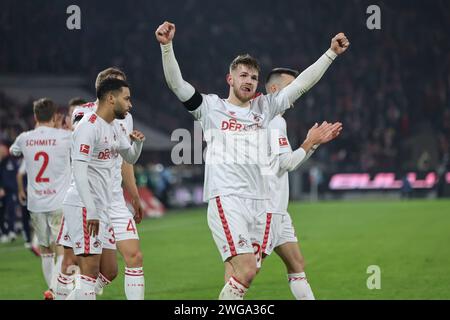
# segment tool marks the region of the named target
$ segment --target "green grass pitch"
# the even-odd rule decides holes
[[[450,201],[446,200],[430,201],[347,202],[291,203],[290,210],[306,261],[308,278],[317,299],[450,299]],[[146,281],[146,299],[216,299],[223,285],[223,266],[218,252],[214,244],[206,222],[206,208],[168,213],[164,218],[146,220],[139,227],[144,258],[144,266]],[[39,259],[23,248],[23,244],[18,241],[12,244],[0,244],[0,299],[41,299],[45,286]],[[283,265],[278,257],[274,254],[265,261],[261,271],[247,294],[246,299],[292,299]],[[119,258],[119,275],[99,299],[125,299],[123,288],[123,260]],[[366,285],[369,275],[366,270],[371,264],[381,267],[381,289],[369,290]]]

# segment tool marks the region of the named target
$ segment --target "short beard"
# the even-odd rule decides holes
[[[114,115],[116,120],[117,119],[121,120],[125,119],[126,115],[125,113],[121,113],[120,111],[114,110]]]
[[[239,90],[240,89],[237,89],[233,87],[233,91],[235,96],[242,102],[245,103],[251,100],[252,97],[249,98],[242,96]]]

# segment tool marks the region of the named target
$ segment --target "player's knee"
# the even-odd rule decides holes
[[[70,274],[71,272],[72,266],[76,266],[77,265],[75,259],[73,259],[70,257],[64,257],[61,265],[61,269],[62,273],[66,274]]]
[[[297,258],[293,261],[292,261],[288,267],[288,273],[299,273],[304,272],[305,268],[305,261],[303,257],[302,256]]]
[[[110,281],[112,281],[117,277],[118,273],[118,272],[117,268],[113,268],[108,270],[103,270],[100,272],[104,277]]]
[[[127,265],[127,267],[132,268],[142,267],[143,263],[143,255],[141,251],[139,250],[136,251],[131,253],[126,257],[125,261]]]
[[[257,273],[257,269],[256,265],[249,264],[245,266],[244,266],[242,271],[241,272],[242,275],[244,279],[243,280],[248,284],[250,284],[255,277]]]

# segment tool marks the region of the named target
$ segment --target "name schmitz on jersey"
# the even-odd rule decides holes
[[[58,210],[62,208],[63,200],[70,183],[70,160],[71,132],[66,130],[53,128],[45,126],[40,126],[33,130],[25,132],[19,135],[11,147],[12,154],[16,156],[23,154],[27,176],[27,207],[30,212],[48,212]]]

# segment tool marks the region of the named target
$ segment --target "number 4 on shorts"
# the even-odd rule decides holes
[[[129,219],[129,222],[127,227],[127,231],[131,231],[135,234],[136,234],[136,230],[134,225],[132,219]]]

